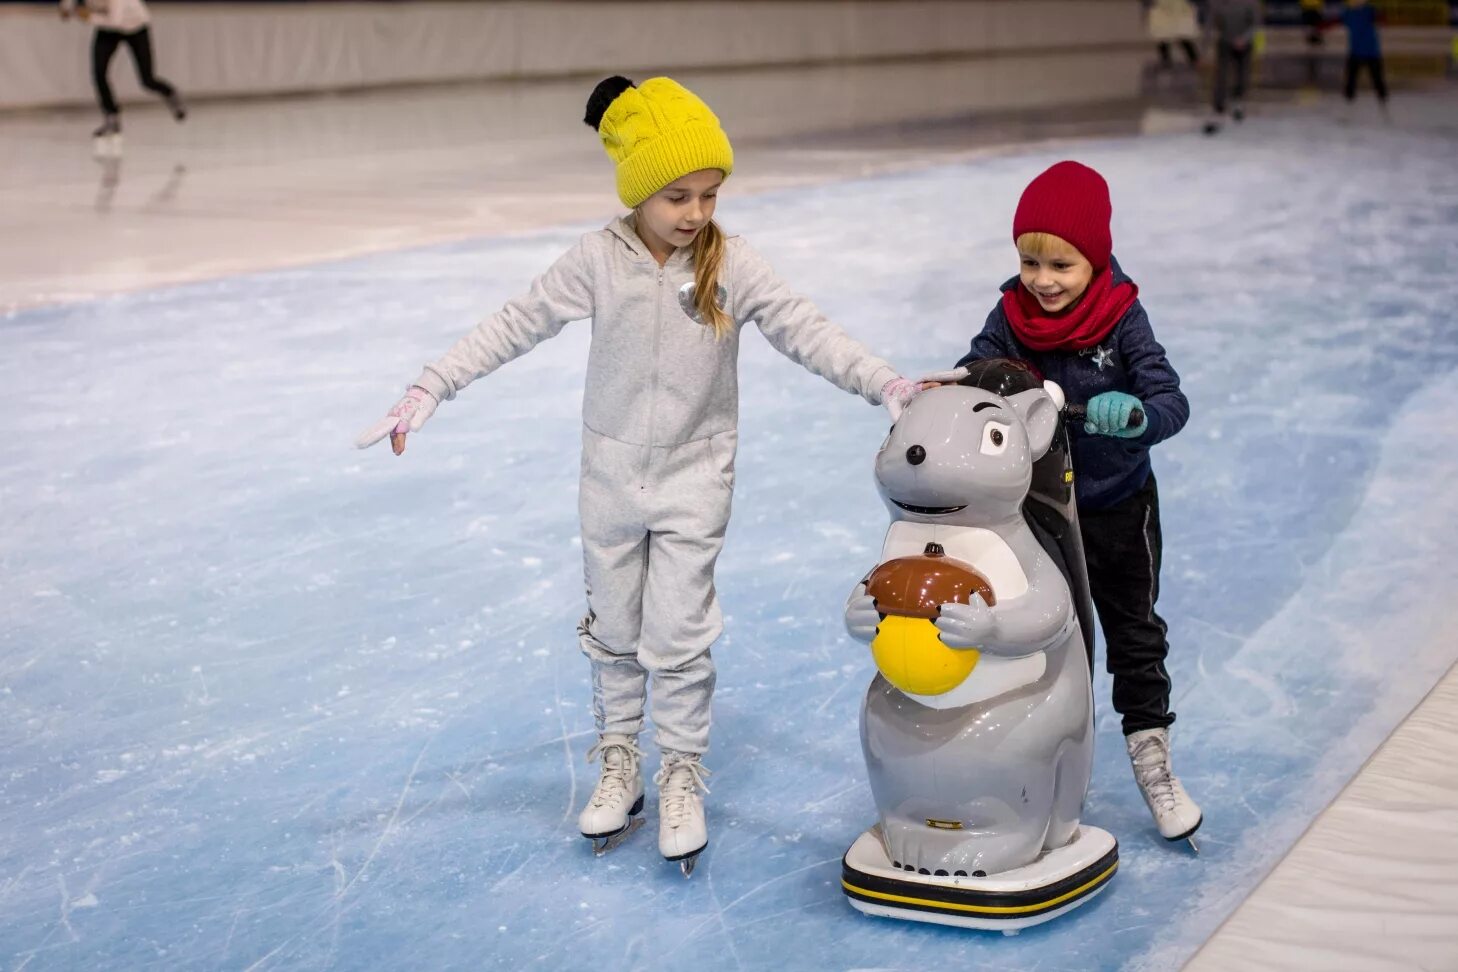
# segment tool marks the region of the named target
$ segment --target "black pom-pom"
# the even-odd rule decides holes
[[[635,86],[633,81],[623,76],[612,76],[598,83],[588,100],[584,120],[585,124],[596,131],[599,127],[603,116],[614,100],[624,91]]]

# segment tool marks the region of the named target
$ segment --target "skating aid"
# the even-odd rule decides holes
[[[1092,614],[1075,500],[1069,435],[1062,425],[1083,412],[1021,361],[981,360],[954,383],[924,391],[908,407],[876,454],[876,483],[893,519],[872,579],[894,567],[909,581],[871,594],[870,579],[855,588],[879,618],[868,644],[878,673],[867,690],[860,717],[861,743],[879,819],[849,849],[842,862],[842,888],[852,908],[873,915],[1014,934],[1079,909],[1110,885],[1118,869],[1118,843],[1109,832],[1080,821],[1092,766],[1093,706],[1089,650],[1082,619]],[[847,608],[847,631],[864,631],[854,594]],[[1021,496],[1004,490],[1010,470],[1027,476]]]
[[[1072,424],[1081,424],[1087,419],[1087,409],[1086,405],[1070,403],[1064,407],[1063,414],[1066,421]],[[1144,411],[1139,408],[1133,408],[1130,413],[1126,426],[1131,429],[1137,428],[1144,420]]]

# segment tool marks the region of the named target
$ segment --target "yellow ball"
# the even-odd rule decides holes
[[[931,620],[888,615],[881,622],[871,647],[876,665],[884,677],[900,690],[915,695],[932,696],[947,692],[961,684],[974,668],[980,653],[974,649],[955,649],[947,647],[938,638],[939,631]]]

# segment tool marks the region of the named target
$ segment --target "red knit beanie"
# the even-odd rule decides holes
[[[1108,185],[1102,176],[1091,168],[1073,161],[1063,161],[1054,165],[1035,178],[1024,191],[1018,205],[1013,222],[1013,240],[1029,232],[1049,233],[1065,240],[1076,248],[1091,264],[1095,272],[1102,272],[1108,265],[1112,249],[1110,222],[1112,213]]]

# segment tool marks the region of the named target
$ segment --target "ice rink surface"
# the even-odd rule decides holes
[[[1155,451],[1166,541],[1161,611],[1170,623],[1176,769],[1205,812],[1201,858],[1159,840],[1134,786],[1101,674],[1097,764],[1084,818],[1119,837],[1124,863],[1107,893],[1071,917],[1012,938],[860,917],[840,894],[840,855],[874,816],[855,724],[872,663],[841,631],[841,602],[874,559],[887,522],[870,477],[886,414],[808,375],[747,334],[741,364],[741,444],[734,516],[718,576],[728,629],[718,646],[709,848],[689,881],[657,856],[654,823],[606,858],[594,860],[574,821],[593,780],[588,674],[572,630],[584,608],[575,496],[588,324],[581,323],[447,403],[401,457],[351,447],[425,362],[517,291],[592,224],[423,247],[13,311],[0,318],[0,386],[10,390],[0,556],[0,960],[10,969],[706,968],[1072,970],[1177,967],[1240,902],[1453,660],[1458,527],[1453,266],[1458,265],[1458,136],[1443,125],[1342,126],[1316,113],[1255,119],[1213,141],[1185,133],[1080,141],[897,174],[735,196],[731,179],[719,215],[838,323],[911,375],[955,362],[1017,265],[1007,230],[1019,191],[1046,164],[1071,156],[1102,170],[1114,190],[1114,241],[1193,404],[1190,426]]]

